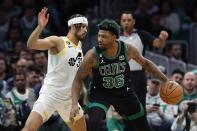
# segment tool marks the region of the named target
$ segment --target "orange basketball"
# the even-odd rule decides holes
[[[182,86],[177,83],[178,82],[172,81],[168,81],[166,82],[161,85],[160,92],[160,96],[163,101],[168,104],[175,104],[179,102],[182,98],[183,94],[183,90]]]

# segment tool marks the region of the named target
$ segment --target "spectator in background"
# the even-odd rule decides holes
[[[143,30],[141,30],[135,29],[135,26],[136,22],[131,12],[128,12],[126,11],[121,14],[121,26],[123,30],[122,34],[120,36],[119,40],[121,40],[125,42],[126,43],[130,44],[136,48],[141,55],[144,55],[145,51],[147,46],[150,45],[157,48],[161,48],[164,47],[166,39],[168,38],[168,33],[165,31],[161,31],[158,37],[156,37],[151,34],[150,33]],[[138,97],[144,108],[145,108],[146,90],[146,84],[147,84],[146,80],[145,71],[141,68],[143,67],[133,60],[131,60],[129,61],[130,71],[130,79],[136,93]]]
[[[196,69],[192,71],[195,75],[196,79],[196,89],[197,87],[197,69]]]
[[[182,47],[180,43],[174,43],[170,45],[169,50],[167,53],[167,55],[169,58],[173,58],[179,60],[183,60],[183,58],[182,54],[183,56],[182,51]]]
[[[14,57],[19,59],[20,53],[20,52],[27,47],[24,46],[24,43],[21,41],[19,41],[15,43],[14,54],[15,52],[16,57]]]
[[[172,122],[174,118],[173,116],[169,116],[169,115],[165,113],[165,110],[167,106],[161,99],[159,95],[160,85],[160,81],[156,79],[152,79],[148,81],[147,92],[148,90],[146,97],[146,106],[147,118],[150,125],[155,131],[170,131],[170,129]]]
[[[180,27],[180,20],[177,14],[173,12],[173,7],[170,1],[162,1],[161,6],[160,10],[161,8],[160,14],[161,12],[161,25],[164,26],[164,27],[169,29],[174,33],[178,32],[178,31]]]
[[[4,58],[5,58],[4,55],[4,54],[0,49],[0,93],[5,94],[9,91],[9,88],[6,80],[9,78],[9,75],[6,71],[6,62]]]
[[[3,49],[5,54],[7,54],[9,51],[14,49],[15,45],[16,42],[21,40],[22,32],[20,28],[9,28],[9,29],[6,40],[0,45],[0,48]]]
[[[5,97],[4,93],[1,93],[1,88],[0,90],[0,130],[3,131],[19,131],[17,127],[16,114],[14,107],[10,99]]]
[[[39,92],[41,87],[40,72],[41,71],[36,65],[32,65],[28,67],[26,75],[27,77],[26,76],[27,84],[27,88],[29,89],[28,100],[29,105],[32,110],[33,105],[37,99],[39,95]]]
[[[7,79],[6,72],[6,63],[4,59],[0,59],[0,80],[6,80]]]
[[[16,64],[16,72],[19,73],[25,73],[27,71],[28,63],[26,59],[19,59]]]
[[[5,11],[8,18],[9,19],[13,17],[14,16],[18,16],[21,12],[21,8],[16,7],[14,4],[14,0],[3,0],[2,5],[3,6]]]
[[[161,17],[159,13],[160,12],[155,12],[157,13],[152,14],[151,19],[151,29],[149,31],[155,36],[157,36],[162,30],[166,30],[168,32],[169,36],[169,39],[171,35],[171,31],[167,28],[161,25],[160,20],[161,22]]]
[[[19,59],[25,59],[28,63],[28,65],[30,65],[34,63],[33,60],[33,55],[31,54],[33,54],[32,50],[26,49],[22,49],[21,53],[20,51]]]
[[[4,80],[0,80],[0,94],[7,94],[9,90],[8,87],[7,82]],[[0,110],[1,110],[1,109],[0,108]]]
[[[6,64],[4,59],[0,58],[0,94],[3,93],[1,94],[6,94],[9,90],[9,89],[8,85],[6,81],[8,78],[9,77],[6,72]]]
[[[6,58],[4,54],[2,49],[0,49],[0,59],[5,59]]]
[[[140,0],[138,5],[137,9],[136,9],[134,14],[136,22],[136,26],[138,29],[149,30],[150,30],[150,15],[148,13],[148,5],[147,0]]]
[[[149,15],[153,15],[155,13],[159,11],[159,7],[158,6],[154,1],[155,0],[146,0],[147,2],[147,11]]]
[[[40,51],[38,51],[34,53],[34,60],[35,64],[39,67],[41,72],[44,74],[48,73],[47,72],[47,58],[45,53]]]
[[[187,103],[192,101],[196,99],[197,101],[197,88],[195,88],[196,84],[196,77],[194,73],[192,72],[188,72],[184,75],[183,84],[183,90],[184,92],[183,97],[180,103],[179,102],[179,107],[180,111],[186,110],[187,106]]]
[[[9,28],[21,28],[20,20],[18,16],[14,16],[10,19],[9,24]]]
[[[185,108],[178,116],[173,123],[172,127],[171,128],[172,131],[196,131],[197,129],[197,101],[192,101],[194,102],[189,102],[187,103]]]
[[[59,32],[59,33],[63,31],[61,25],[60,16],[60,12],[58,11],[58,7],[56,1],[54,0],[45,0],[44,3],[49,9],[50,15],[50,19],[49,24],[51,31],[55,33],[58,32]]]
[[[27,60],[23,59],[20,59],[16,62],[15,73],[26,73],[28,65],[28,64]],[[13,76],[11,77],[7,80],[9,87],[10,90],[13,86],[14,82],[14,77]]]
[[[23,32],[23,39],[26,41],[28,37],[34,29],[36,27],[37,23],[37,18],[35,14],[35,7],[31,5],[29,6],[30,5],[26,6],[24,10],[24,14],[21,19],[21,25]]]
[[[171,74],[171,80],[178,82],[181,86],[182,84],[183,79],[184,75],[184,72],[178,69],[175,69]]]
[[[161,65],[159,65],[157,66],[160,71],[165,74],[167,74],[167,70],[165,66]]]
[[[29,90],[26,87],[26,75],[23,73],[16,73],[14,77],[14,86],[10,92],[9,91],[7,95],[6,96],[7,98],[11,98],[11,100],[14,105],[16,109],[17,119],[18,125],[22,128],[30,112],[30,110],[29,106],[27,102]]]
[[[9,23],[8,25],[8,19],[6,15],[6,12],[3,7],[4,6],[0,6],[0,19],[1,17],[0,22],[0,43],[4,43],[3,42],[6,37],[6,33],[8,32],[8,27]]]
[[[197,97],[197,88],[195,88],[196,84],[196,77],[194,73],[192,72],[187,72],[184,76],[183,82],[184,90],[184,95],[183,99],[189,100],[194,99],[196,99]]]

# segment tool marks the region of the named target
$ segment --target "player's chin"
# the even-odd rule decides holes
[[[84,40],[86,36],[87,35],[82,35],[80,38],[80,40]]]
[[[102,50],[106,50],[106,48],[102,45],[99,44],[99,48]]]

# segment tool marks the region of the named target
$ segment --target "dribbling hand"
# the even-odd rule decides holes
[[[45,7],[39,12],[38,17],[38,25],[42,28],[43,28],[47,25],[49,18],[49,14],[47,13],[48,9],[48,8]]]

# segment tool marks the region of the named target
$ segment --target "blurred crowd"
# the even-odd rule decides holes
[[[27,49],[26,44],[28,37],[37,25],[37,16],[38,12],[43,6],[47,6],[49,8],[50,18],[49,22],[41,37],[55,34],[58,35],[64,35],[66,32],[67,26],[66,22],[69,16],[75,13],[80,13],[87,16],[90,24],[88,39],[96,35],[96,24],[103,18],[111,18],[119,21],[121,11],[126,10],[133,10],[136,21],[136,28],[146,30],[157,36],[161,30],[166,30],[170,35],[170,40],[179,40],[179,39],[188,41],[189,37],[189,28],[192,24],[197,22],[197,0],[186,1],[188,0],[118,0],[115,2],[112,0],[107,0],[103,6],[102,4],[102,0],[98,1],[78,0],[47,0],[43,1],[39,0],[1,0],[0,3],[0,130],[16,131],[21,129],[29,114],[35,101],[38,98],[43,79],[46,73],[47,67],[47,53]],[[181,102],[176,105],[168,105],[161,100],[159,96],[160,81],[154,78],[149,78],[147,85],[146,109],[148,122],[155,131],[184,131],[197,131],[197,70],[187,72],[183,72],[177,69],[172,72],[170,78],[180,83],[184,88],[184,96]],[[187,62],[186,58],[184,55],[185,47],[180,43],[175,42],[166,48],[165,49],[166,56]],[[39,130],[69,130],[67,127],[57,114],[54,114],[47,123],[46,122]],[[124,126],[122,118],[114,111],[112,106],[110,111],[107,115],[107,124],[104,124],[103,131],[105,130],[118,121],[121,131],[121,127]],[[84,47],[84,53],[95,44],[94,41],[90,41],[86,40]],[[158,50],[151,49],[151,46],[149,50],[158,52]],[[102,14],[102,11],[106,11],[107,13]]]

